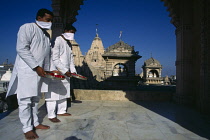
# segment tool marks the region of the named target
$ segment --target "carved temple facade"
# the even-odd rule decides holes
[[[176,93],[174,96],[174,100],[178,103],[182,104],[186,104],[197,108],[201,111],[210,114],[210,50],[210,42],[209,44],[210,36],[210,0],[160,0],[167,8],[167,13],[168,11],[171,18],[171,22],[176,28],[175,32],[176,36],[176,63],[175,61],[176,69],[177,84],[176,87]],[[53,11],[55,15],[55,21],[53,25],[53,31],[52,33],[54,37],[61,33],[62,29],[66,23],[74,23],[78,14],[78,10],[80,10],[80,5],[83,5],[84,0],[52,0],[52,5]],[[117,74],[116,69],[113,73],[113,75]],[[98,69],[103,69],[100,65]],[[94,57],[97,57],[97,54],[94,54]],[[80,53],[79,56],[83,57]],[[107,73],[111,74],[111,71]],[[102,62],[107,64],[106,62]]]

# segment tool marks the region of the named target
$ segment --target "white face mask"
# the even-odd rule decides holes
[[[41,28],[46,29],[51,29],[52,23],[53,22],[51,22],[37,21],[36,19],[36,22]]]
[[[65,33],[61,34],[63,35],[65,39],[70,40],[74,40],[74,33]]]

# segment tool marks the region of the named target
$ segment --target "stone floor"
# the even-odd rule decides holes
[[[39,114],[40,120],[43,124],[50,125],[51,129],[47,130],[38,130],[37,132],[41,140],[205,140],[210,139],[210,121],[204,116],[203,116],[191,109],[168,102],[148,102],[116,101],[81,101],[81,103],[72,103],[67,111],[73,115],[70,117],[57,117],[62,121],[59,123],[51,123],[48,119],[43,98],[40,102]],[[18,110],[15,110],[0,120],[0,140],[24,140],[24,136],[21,129],[21,124],[18,117]]]

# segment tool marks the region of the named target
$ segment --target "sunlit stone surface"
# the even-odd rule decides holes
[[[70,117],[57,117],[62,121],[59,123],[51,123],[48,119],[43,98],[40,103],[39,114],[40,120],[43,124],[50,125],[51,129],[47,130],[38,130],[37,132],[41,140],[206,140],[210,138],[209,129],[210,131],[210,124],[205,117],[190,109],[170,103],[164,102],[143,102],[121,101],[98,101],[96,100],[92,101],[84,100],[80,103],[73,103],[69,105],[68,112],[73,115]],[[24,136],[21,129],[21,124],[18,115],[18,110],[15,110],[7,116],[0,120],[0,140],[7,140],[13,139],[17,140],[23,140]]]

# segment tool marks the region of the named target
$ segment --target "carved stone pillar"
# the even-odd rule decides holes
[[[51,5],[53,9],[54,16],[52,30],[52,38],[54,39],[63,32],[64,25],[65,26],[68,22],[68,24],[72,24],[77,21],[76,17],[78,14],[78,10],[80,10],[80,5],[83,5],[83,1],[85,0],[52,0],[52,5]]]
[[[187,104],[192,104],[193,98],[193,89],[191,85],[191,81],[193,80],[192,74],[193,76],[192,70],[193,68],[192,63],[193,65],[192,52],[192,30],[191,25],[180,25],[176,30],[176,45],[177,49],[176,68],[177,83],[176,88],[176,94],[174,98],[178,103]]]
[[[200,85],[200,106],[199,106],[202,112],[204,112],[210,114],[210,41],[209,43],[210,37],[210,1],[208,0],[202,0],[202,5],[201,10],[202,8],[201,26],[201,59],[200,76],[201,80]]]
[[[192,84],[194,72],[193,71],[194,66],[193,65],[194,60],[193,49],[193,21],[193,12],[192,8],[193,4],[191,1],[187,0],[183,1],[180,1],[179,6],[179,11],[177,11],[179,14],[179,18],[176,22],[175,24],[177,28],[176,29],[176,46],[177,50],[176,55],[176,74],[177,78],[176,91],[174,98],[175,101],[182,104],[193,105],[195,97],[194,88],[195,88]]]
[[[210,36],[210,1],[208,0],[160,0],[168,7],[167,11],[170,11],[171,23],[175,25],[176,28],[177,52],[176,68],[177,72],[176,74],[177,80],[177,89],[176,93],[174,97],[175,101],[185,104],[192,104],[199,108],[199,109],[205,113],[210,113],[210,52],[210,42],[209,44]]]
[[[63,21],[60,15],[60,7],[61,9],[60,5],[60,1],[58,0],[52,0],[52,5],[51,5],[52,7],[54,16],[52,28],[53,32],[52,30],[52,39],[54,39],[63,32]]]

